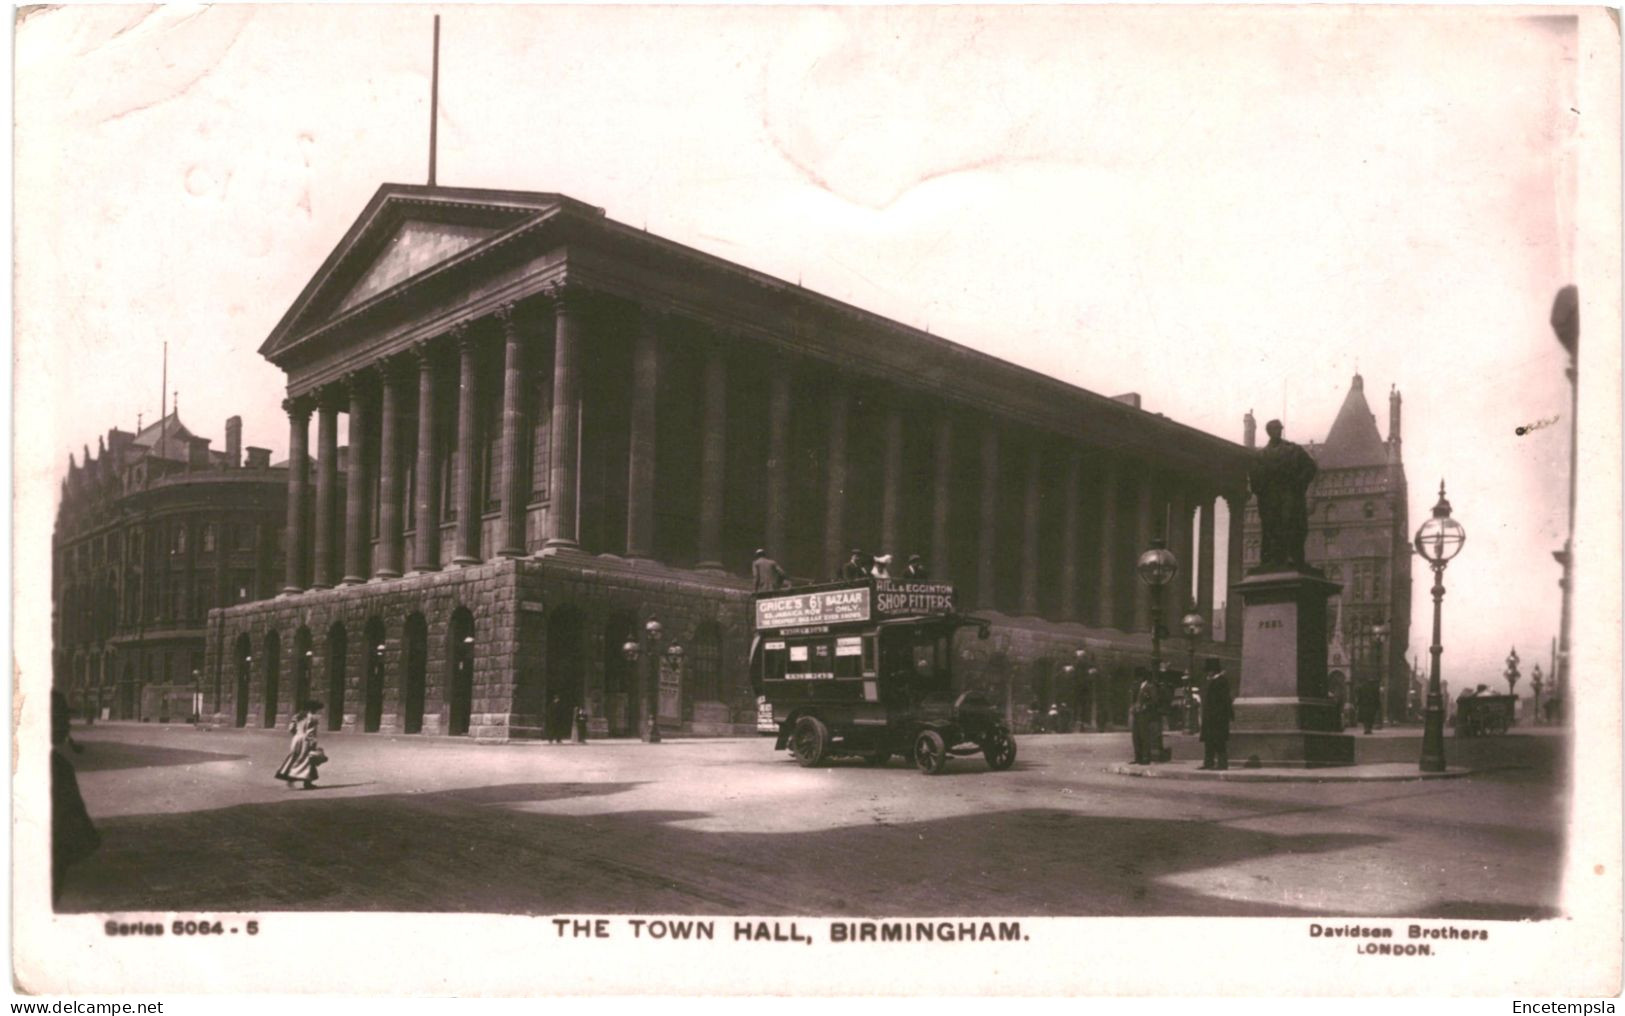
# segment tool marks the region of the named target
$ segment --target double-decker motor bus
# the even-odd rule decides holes
[[[868,579],[756,594],[751,666],[753,681],[777,729],[776,748],[787,748],[802,766],[813,766],[837,756],[857,756],[882,766],[895,754],[907,754],[926,774],[942,773],[950,755],[983,754],[992,770],[1008,769],[1015,759],[1016,743],[1002,717],[979,692],[955,692],[953,669],[956,639],[988,636],[988,622],[958,613],[954,588],[951,584]]]

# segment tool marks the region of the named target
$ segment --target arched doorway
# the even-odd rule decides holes
[[[364,671],[364,695],[362,728],[364,732],[376,732],[380,730],[383,710],[384,684],[385,626],[380,618],[371,618],[367,623],[364,630],[366,642],[366,661]]]
[[[262,726],[266,728],[275,726],[277,713],[280,660],[280,635],[274,631],[266,635],[264,659],[264,671],[265,675]]]
[[[246,727],[248,721],[250,684],[252,657],[251,638],[244,632],[236,641],[234,651],[236,668],[234,708],[234,725],[239,728]],[[129,682],[129,668],[126,667],[126,682]]]
[[[303,711],[306,707],[306,702],[310,700],[310,680],[314,657],[311,631],[302,625],[296,632],[294,647],[294,680],[291,707],[292,711]]]
[[[684,682],[684,717],[692,720],[694,702],[720,703],[723,699],[721,642],[721,628],[715,621],[707,621],[697,627],[687,654],[689,665],[688,680]]]
[[[604,648],[604,705],[609,737],[637,736],[640,699],[637,686],[637,664],[624,658],[623,647],[627,642],[635,640],[634,620],[630,614],[620,613],[611,616],[605,627]]]
[[[123,676],[120,687],[119,702],[119,718],[127,720],[135,718],[135,701],[136,681],[135,664],[131,662],[125,665]],[[246,713],[244,722],[246,724]]]
[[[572,710],[580,704],[584,678],[582,616],[573,607],[561,607],[550,616],[547,633],[547,710]],[[615,643],[615,651],[619,653],[619,643]],[[560,700],[556,705],[553,701],[555,696]],[[610,649],[606,645],[606,656]]]
[[[347,632],[342,622],[336,622],[330,627],[327,637],[328,700],[326,704],[328,730],[339,730],[343,727],[345,706],[347,648]]]
[[[467,608],[459,607],[453,612],[448,629],[448,661],[447,732],[453,735],[466,735],[470,730],[473,698],[475,646],[475,629],[473,616]]]
[[[402,729],[404,733],[411,734],[421,733],[425,708],[426,671],[427,659],[427,625],[422,613],[413,613],[406,619],[403,636],[403,651],[400,665],[403,671],[403,700]]]

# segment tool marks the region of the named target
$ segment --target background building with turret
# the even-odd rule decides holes
[[[1362,376],[1355,374],[1346,398],[1324,442],[1304,444],[1320,469],[1308,493],[1309,529],[1304,551],[1308,561],[1344,588],[1329,604],[1331,649],[1330,690],[1335,697],[1351,700],[1354,681],[1377,680],[1383,689],[1384,718],[1394,723],[1406,719],[1410,671],[1405,659],[1410,635],[1411,597],[1411,552],[1406,479],[1402,456],[1401,420],[1402,398],[1396,389],[1389,392],[1390,425],[1386,441],[1380,434],[1365,395]],[[1243,529],[1243,561],[1248,568],[1258,565],[1260,553],[1260,529],[1256,506],[1249,503]],[[1256,442],[1254,418],[1247,414],[1243,443],[1252,448]]]
[[[52,611],[54,684],[82,716],[113,719],[182,720],[196,713],[208,611],[273,595],[281,576],[287,469],[272,465],[267,448],[243,447],[241,417],[227,419],[223,452],[189,430],[173,411],[155,423],[132,431],[110,428],[93,455],[87,445],[71,460],[61,490],[53,538]]]

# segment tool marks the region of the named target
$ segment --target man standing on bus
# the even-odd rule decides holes
[[[928,574],[920,554],[914,554],[909,557],[904,577],[912,581],[924,581],[928,579]]]
[[[843,581],[852,581],[870,578],[870,573],[866,565],[864,551],[855,547],[851,552],[850,558],[841,568],[839,578]]]
[[[758,548],[754,551],[752,568],[755,591],[775,591],[787,586],[787,576],[775,560],[768,556],[764,548]]]

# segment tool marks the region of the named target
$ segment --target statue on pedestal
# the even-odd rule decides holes
[[[1304,547],[1308,529],[1307,506],[1307,491],[1318,470],[1313,458],[1298,444],[1282,439],[1283,425],[1279,420],[1270,420],[1266,425],[1269,443],[1257,451],[1255,461],[1249,472],[1249,483],[1252,493],[1256,496],[1261,526],[1260,571],[1305,566]]]

